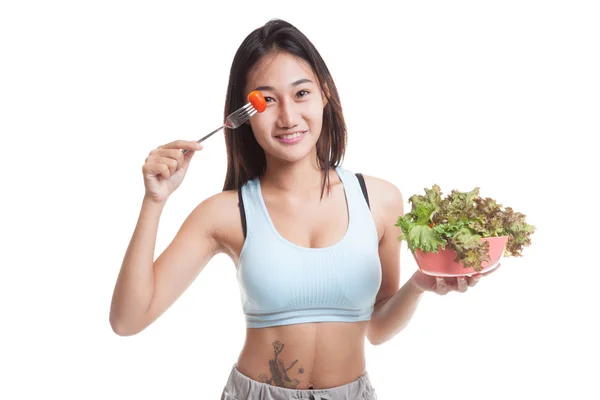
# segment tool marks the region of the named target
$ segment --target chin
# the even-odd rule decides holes
[[[312,155],[316,155],[316,143],[303,143],[303,146],[297,146],[283,147],[276,144],[271,150],[270,154],[274,157],[278,159],[289,163],[293,163],[301,161]]]
[[[282,161],[289,163],[294,163],[299,162],[312,155],[312,151],[305,151],[301,152],[295,151],[291,151],[283,152],[279,151],[272,154],[274,157]]]

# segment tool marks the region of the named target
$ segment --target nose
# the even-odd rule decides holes
[[[279,113],[277,123],[278,127],[284,129],[289,129],[294,127],[298,125],[300,117],[295,105],[292,101],[284,100],[280,102]]]

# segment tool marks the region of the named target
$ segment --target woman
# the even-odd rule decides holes
[[[232,62],[224,116],[241,107],[252,90],[261,90],[268,107],[237,130],[225,130],[228,164],[223,191],[205,200],[193,210],[167,249],[154,262],[153,257],[160,215],[170,194],[181,184],[194,153],[203,147],[195,142],[179,140],[153,149],[143,167],[146,192],[138,222],[116,283],[110,317],[112,328],[119,335],[135,335],[157,319],[186,289],[216,253],[227,253],[236,264],[247,328],[245,344],[224,388],[222,399],[376,399],[376,395],[365,368],[364,337],[374,344],[384,343],[406,326],[425,290],[444,294],[452,290],[463,292],[478,281],[479,277],[452,281],[433,278],[417,272],[399,289],[399,229],[394,225],[403,211],[403,197],[394,185],[382,179],[355,174],[341,167],[346,143],[346,128],[336,87],[326,65],[312,43],[296,28],[282,20],[273,20],[252,32],[242,43]]]

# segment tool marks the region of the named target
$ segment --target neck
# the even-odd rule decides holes
[[[324,171],[320,169],[317,164],[316,151],[305,158],[295,162],[287,162],[279,159],[267,158],[265,173],[261,179],[261,184],[270,186],[280,190],[288,191],[301,192],[312,191],[321,188],[323,179]]]

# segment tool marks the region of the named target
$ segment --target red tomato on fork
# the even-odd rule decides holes
[[[253,90],[248,96],[248,100],[252,105],[259,113],[263,112],[266,108],[266,101],[262,94],[257,90]]]

